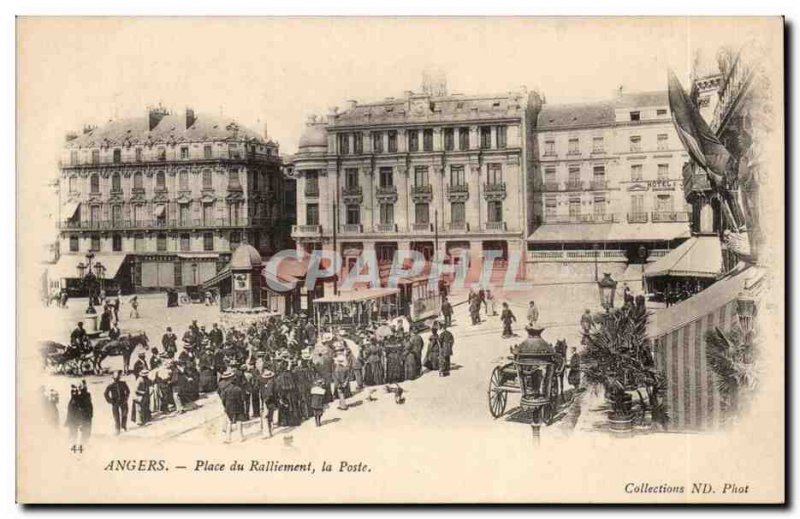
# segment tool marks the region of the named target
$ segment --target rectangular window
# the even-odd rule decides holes
[[[640,121],[640,112],[638,111],[633,111],[629,113],[630,117],[630,121]]]
[[[306,204],[306,225],[319,225],[319,209],[318,204]]]
[[[415,203],[415,223],[420,224],[429,224],[429,205],[426,203]]]
[[[213,152],[212,147],[211,145],[204,145],[204,158],[207,159],[211,159],[212,157]]]
[[[551,155],[555,155],[555,141],[553,140],[549,140],[545,141],[545,155],[549,156]]]
[[[112,223],[116,225],[120,224],[122,220],[122,206],[120,205],[113,205],[112,208]]]
[[[120,192],[122,191],[121,186],[121,175],[118,173],[114,173],[111,178],[112,182],[112,192]]]
[[[71,152],[70,150],[70,164],[73,165],[77,165],[78,163],[78,153],[76,150],[72,150]]]
[[[469,128],[459,128],[459,150],[468,150],[470,146],[469,141]]]
[[[121,161],[121,150],[119,149],[114,149],[113,152],[113,163],[120,163]]]
[[[346,224],[351,225],[355,225],[360,224],[360,206],[353,204],[351,205],[347,205],[346,210]]]
[[[601,216],[605,214],[606,202],[605,197],[598,196],[594,198],[594,202],[593,209],[595,216]]]
[[[604,152],[604,138],[602,137],[594,137],[593,140],[593,145],[592,149],[594,153],[600,153]]]
[[[241,189],[239,174],[239,169],[234,169],[229,172],[228,189]]]
[[[490,185],[495,185],[503,183],[502,164],[487,164],[487,183]]]
[[[425,129],[423,132],[423,151],[433,151],[433,129]]]
[[[605,181],[605,170],[604,166],[600,165],[593,167],[593,181],[597,182],[600,181]]]
[[[189,158],[189,150],[188,146],[182,146],[180,149],[180,158],[185,160]]]
[[[140,148],[136,148],[135,151],[135,161],[137,162],[141,162],[142,160],[142,149]]]
[[[79,239],[77,235],[70,235],[69,240],[69,248],[70,252],[78,252],[79,250]]]
[[[136,190],[143,190],[144,188],[143,181],[143,177],[142,173],[138,172],[136,172],[133,176],[133,188]]]
[[[179,204],[179,221],[181,225],[188,225],[190,222],[190,204],[186,203],[187,204]]]
[[[668,135],[666,134],[658,134],[657,137],[657,150],[662,151],[664,151],[668,149]]]
[[[162,252],[167,251],[167,235],[162,233],[157,235],[157,251]]]
[[[166,159],[166,150],[164,147],[160,147],[157,151],[157,157],[159,161],[165,161]]]
[[[631,165],[631,181],[638,182],[642,181],[643,177],[643,166],[640,164]]]
[[[645,212],[644,201],[644,195],[631,195],[631,210],[634,215],[640,215]]]
[[[462,186],[466,185],[465,172],[464,166],[460,165],[451,165],[450,172],[450,186]]]
[[[490,201],[487,205],[488,212],[487,216],[488,218],[488,222],[494,223],[498,223],[503,221],[503,201]]]
[[[397,131],[388,131],[388,152],[393,153],[397,152]]]
[[[305,191],[307,196],[318,196],[319,190],[319,179],[318,172],[314,170],[315,171],[308,171],[306,174],[306,186]]]
[[[641,137],[639,136],[631,136],[630,139],[630,151],[633,152],[640,152],[641,150]]]
[[[578,138],[570,138],[568,141],[568,154],[573,155],[578,154],[580,153],[579,140]]]
[[[394,204],[386,203],[382,203],[380,206],[380,223],[386,225],[394,223]]]
[[[408,130],[407,134],[408,136],[408,149],[410,152],[414,152],[418,151],[419,147],[419,134],[418,130]]]
[[[657,176],[658,180],[668,180],[669,176],[669,165],[667,164],[658,164],[657,169]]]
[[[385,225],[394,224],[394,204],[381,204],[380,210],[381,214],[380,216],[381,220],[381,224]]]
[[[345,168],[345,183],[346,187],[350,189],[358,187],[359,183],[358,168]]]
[[[429,184],[428,179],[428,166],[416,166],[414,170],[414,186],[417,187],[427,186]]]
[[[92,174],[90,178],[90,192],[96,194],[100,192],[100,184],[99,175],[95,174]]]
[[[465,206],[464,202],[451,202],[451,223],[465,223]]]
[[[90,250],[95,251],[95,252],[100,251],[101,247],[101,241],[99,236],[97,235],[92,235],[91,238],[91,243]]]
[[[202,188],[206,190],[211,190],[213,187],[213,172],[209,169],[205,169],[202,173]]]
[[[91,162],[92,164],[96,164],[100,162],[100,155],[99,150],[92,150],[91,155]]]
[[[657,116],[666,116],[667,114],[667,110],[665,109],[657,109],[656,114],[657,112]]]
[[[454,151],[454,128],[445,128],[444,131],[444,149],[447,151]]]
[[[579,219],[581,214],[581,202],[579,198],[574,198],[569,200],[569,214],[570,220],[575,221]]]
[[[146,252],[146,242],[145,238],[143,234],[134,234],[134,250],[137,252]]]
[[[656,211],[661,213],[665,213],[673,211],[673,201],[671,195],[657,195],[656,205],[657,203]]]
[[[346,155],[350,153],[349,140],[349,134],[343,133],[338,135],[338,142],[339,154]]]
[[[557,213],[557,200],[554,198],[547,198],[545,201],[545,215],[549,217],[554,217]]]
[[[100,206],[98,205],[92,205],[90,208],[90,221],[95,223],[100,221]]]
[[[203,251],[214,251],[214,236],[212,232],[207,232],[203,234]]]
[[[381,167],[379,171],[379,185],[384,188],[388,187],[392,187],[394,185],[393,180],[393,169],[390,167]]]
[[[190,234],[180,234],[180,250],[186,252],[186,251],[190,251],[191,247],[190,240]]]
[[[491,148],[491,127],[480,127],[480,149],[487,149]]]
[[[363,154],[363,133],[353,133],[353,142],[354,154]]]
[[[507,126],[496,126],[496,140],[497,148],[501,149],[506,148],[507,144]]]
[[[581,179],[580,168],[577,166],[570,166],[568,170],[568,182],[571,189],[579,189],[581,186]]]
[[[229,143],[228,148],[228,155],[230,159],[239,159],[241,158],[240,151],[238,144],[234,143]]]
[[[208,225],[213,224],[214,214],[214,201],[209,203],[203,203],[202,210],[203,224]]]
[[[556,171],[555,167],[549,167],[544,169],[544,173],[545,175],[544,180],[546,184],[555,184],[557,181],[556,175]]]
[[[118,252],[122,251],[122,236],[118,234],[116,234],[112,236],[112,249],[114,252]]]
[[[375,132],[372,134],[373,152],[376,153],[383,153],[383,132]]]

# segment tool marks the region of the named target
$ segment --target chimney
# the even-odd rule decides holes
[[[160,122],[164,116],[168,115],[168,111],[164,107],[160,105],[157,107],[153,107],[149,108],[148,113],[148,127],[151,132]]]
[[[186,129],[188,129],[192,127],[196,120],[196,116],[194,111],[191,107],[187,107],[185,111],[185,117]]]

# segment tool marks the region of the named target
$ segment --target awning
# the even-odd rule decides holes
[[[77,211],[80,205],[80,202],[68,202],[63,205],[63,210],[62,219],[67,220],[73,218]]]
[[[77,267],[79,263],[87,263],[85,255],[68,255],[61,256],[56,264],[49,268],[48,272],[51,279],[63,279],[67,278],[71,279],[80,277]],[[127,254],[95,254],[93,261],[93,266],[99,261],[105,268],[104,279],[113,279],[117,274],[122,264],[127,256]]]
[[[535,243],[613,242],[638,241],[669,241],[675,239],[686,238],[690,236],[690,229],[688,223],[659,223],[637,224],[608,223],[604,224],[544,224],[537,229],[529,236],[527,241]]]
[[[157,219],[158,218],[162,217],[165,213],[166,209],[166,205],[162,204],[160,204],[155,207],[154,211],[154,215]]]
[[[346,249],[345,248],[342,254],[343,257],[357,257],[361,255],[362,250],[363,249],[354,247],[350,247]]]
[[[696,236],[691,238],[653,263],[647,266],[645,270],[645,277],[650,278],[662,276],[680,276],[714,278],[722,271],[722,261],[721,244],[717,236]]]
[[[728,304],[735,299],[744,287],[746,282],[764,273],[759,269],[741,264],[729,276],[714,283],[704,290],[687,299],[667,308],[654,311],[648,318],[647,329],[647,337],[652,338],[658,337],[671,332],[689,323],[718,310],[721,307]]]
[[[202,283],[201,288],[206,289],[218,285],[222,281],[226,279],[230,276],[231,272],[229,267],[225,267],[225,268],[216,274],[216,275]]]

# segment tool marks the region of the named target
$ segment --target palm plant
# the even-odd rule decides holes
[[[741,397],[753,391],[757,383],[757,367],[751,334],[746,334],[737,326],[726,333],[717,327],[706,332],[706,356],[708,365],[716,376],[716,385],[721,397],[723,406],[729,413],[734,414],[739,410]]]
[[[666,386],[664,376],[655,369],[646,334],[647,315],[645,306],[633,304],[625,306],[607,313],[594,316],[592,325],[584,337],[586,345],[582,358],[582,371],[587,382],[605,387],[613,406],[614,416],[619,419],[631,415],[630,401],[623,396],[628,390],[635,391],[639,398],[639,415],[643,418],[646,411],[650,411],[654,420],[664,426],[669,418],[661,398]]]

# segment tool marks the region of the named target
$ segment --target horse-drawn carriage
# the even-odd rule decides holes
[[[497,366],[493,369],[489,383],[488,393],[489,409],[492,416],[497,419],[505,414],[509,393],[521,394],[520,408],[531,414],[530,419],[532,423],[549,425],[556,413],[559,403],[563,398],[566,345],[565,341],[558,341],[555,348],[541,338],[541,330],[533,330],[533,335],[511,349],[511,355],[507,357],[508,362]]]
[[[128,372],[131,355],[138,346],[148,347],[149,340],[145,332],[130,332],[121,335],[118,339],[112,339],[96,334],[89,334],[83,344],[66,345],[53,341],[44,341],[40,343],[40,354],[42,358],[44,369],[51,369],[54,373],[81,376],[94,373],[99,374],[103,372],[102,362],[109,356],[123,356],[123,371]]]

